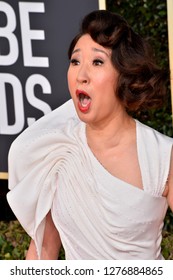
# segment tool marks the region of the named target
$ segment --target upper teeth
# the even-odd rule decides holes
[[[82,100],[86,99],[84,98],[89,99],[89,96],[86,95],[82,93],[79,94],[79,99]]]

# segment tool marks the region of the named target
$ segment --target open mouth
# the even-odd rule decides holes
[[[90,101],[90,97],[88,95],[81,93],[79,95],[79,100],[81,104],[83,107],[87,107],[87,106]]]
[[[91,98],[90,97],[87,93],[83,91],[77,90],[77,92],[76,93],[79,101],[78,104],[79,109],[83,112],[87,112],[89,110],[91,102]]]

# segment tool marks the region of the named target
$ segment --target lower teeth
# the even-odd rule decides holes
[[[87,107],[89,105],[81,102],[82,107]]]

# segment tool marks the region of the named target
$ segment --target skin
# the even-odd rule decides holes
[[[68,72],[68,80],[69,90],[75,106],[78,115],[81,120],[86,123],[86,133],[88,144],[92,152],[107,171],[121,180],[128,183],[137,188],[143,190],[141,174],[138,159],[136,137],[136,123],[126,112],[118,98],[116,97],[115,92],[118,76],[119,74],[111,63],[111,50],[103,47],[93,41],[87,33],[79,39],[72,54],[71,61]],[[50,212],[46,218],[46,225],[43,243],[43,247],[41,259],[57,259],[61,245],[61,241],[57,230],[54,225]],[[173,212],[173,156],[172,154],[169,177],[164,190],[163,196],[167,197],[168,203]],[[78,91],[85,92],[90,98],[90,105],[87,111],[81,111],[79,105],[79,98],[76,93]],[[31,242],[26,259],[37,259],[37,256],[34,241]]]
[[[46,222],[44,235],[42,248],[41,257],[42,260],[56,260],[58,257],[61,246],[61,242],[59,234],[53,222],[51,215],[51,213],[49,212],[46,217]],[[36,253],[36,248],[35,244],[33,240],[31,240],[29,248],[27,252],[26,259],[27,260],[37,260],[38,258],[37,251]]]
[[[168,179],[166,191],[165,196],[167,196],[168,204],[170,207],[173,213],[173,153],[172,151],[171,161],[170,170]]]
[[[90,36],[86,34],[79,39],[74,49],[71,59],[71,63],[68,72],[68,80],[69,90],[79,117],[83,121],[87,124],[86,130],[88,145],[96,157],[107,170],[113,175],[133,185],[142,189],[142,182],[137,155],[135,122],[128,114],[115,94],[115,91],[119,74],[111,63],[111,50],[105,48],[94,42]],[[76,94],[77,89],[86,92],[91,98],[91,105],[88,111],[84,113],[79,110],[78,103],[78,97]]]

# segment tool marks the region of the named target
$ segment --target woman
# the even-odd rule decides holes
[[[168,206],[173,210],[173,165],[172,150],[173,140],[146,126],[131,117],[127,112],[155,107],[163,102],[164,90],[162,73],[154,63],[149,48],[144,40],[136,34],[121,16],[105,11],[95,11],[84,18],[80,33],[75,37],[70,46],[69,51],[70,64],[68,72],[68,83],[73,105],[71,100],[50,114],[42,118],[21,134],[15,141],[10,150],[9,157],[9,185],[11,190],[8,194],[8,200],[16,216],[32,239],[27,255],[27,259],[57,259],[59,250],[62,243],[67,259],[162,259],[161,250],[162,229],[164,219]]]

